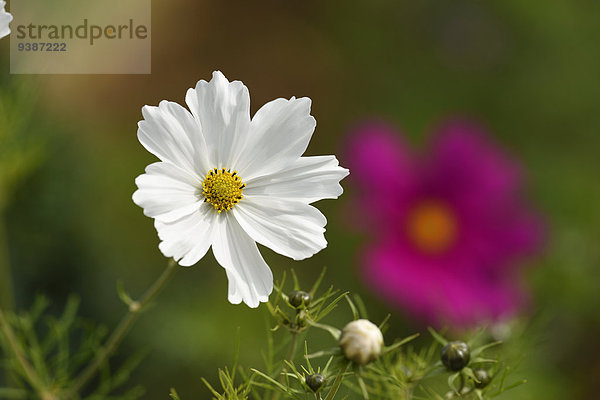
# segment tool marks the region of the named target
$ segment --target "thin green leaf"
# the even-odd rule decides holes
[[[172,400],[180,400],[180,398],[175,389],[173,388],[171,388],[170,391],[170,396]]]
[[[319,276],[313,285],[309,293],[312,299],[315,295],[326,273],[327,269],[327,267],[323,267],[321,274]]]
[[[421,335],[418,333],[416,333],[393,344],[384,348],[383,353],[385,354],[391,352],[401,346],[415,339]]]
[[[444,346],[449,342],[431,327],[428,327],[428,330],[435,340],[443,346]]]
[[[492,347],[502,344],[502,341],[495,341],[497,342],[492,342],[488,344],[481,346],[475,349],[471,352],[472,356],[476,356],[480,354],[484,351]]]
[[[284,386],[280,383],[267,375],[258,370],[251,368],[250,370],[256,374],[262,377],[277,387],[281,390],[285,392],[288,392],[288,388]]]
[[[348,295],[345,295],[344,297],[348,303],[351,309],[354,321],[360,319],[360,315],[357,308],[352,301]]]
[[[319,328],[328,332],[329,332],[336,341],[340,338],[341,334],[341,330],[338,329],[334,327],[328,325],[322,324],[309,320],[306,321],[312,326]]]
[[[294,286],[294,290],[300,290],[300,286],[299,281],[294,269],[291,269],[290,271],[292,275]]]

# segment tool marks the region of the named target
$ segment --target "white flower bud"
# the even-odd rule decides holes
[[[365,365],[374,360],[380,355],[384,343],[382,333],[376,325],[365,319],[361,319],[351,322],[346,325],[342,331],[340,338],[339,343],[346,358],[360,365]]]

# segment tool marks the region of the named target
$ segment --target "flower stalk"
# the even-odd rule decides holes
[[[280,383],[284,384],[286,375],[288,371],[288,367],[286,361],[292,363],[295,355],[297,344],[297,337],[298,333],[294,331],[290,331],[291,333],[291,337],[290,346],[286,357],[283,363],[284,365],[280,377]],[[271,400],[278,400],[281,392],[274,391]]]
[[[295,332],[291,332],[292,337],[291,338],[290,347],[288,353],[286,357],[286,360],[292,363],[295,355],[297,344],[297,333]],[[287,371],[287,365],[284,366],[283,375],[281,376],[284,376]]]
[[[19,364],[23,370],[33,388],[42,400],[57,400],[58,398],[48,390],[27,359],[22,350],[9,323],[6,318],[2,309],[0,309],[0,328],[6,339],[9,346],[12,350]]]
[[[14,307],[13,290],[8,247],[3,215],[0,212],[0,308],[5,311],[11,311]]]
[[[120,344],[131,327],[137,319],[139,315],[156,296],[170,278],[176,269],[177,263],[172,259],[170,259],[166,269],[138,301],[134,301],[129,304],[129,310],[121,320],[107,341],[105,346],[99,351],[94,361],[85,368],[75,380],[73,384],[63,399],[70,399],[84,388],[95,375],[104,362],[110,357]]]
[[[332,387],[327,396],[324,400],[332,400],[335,396],[341,385],[343,376],[351,362],[347,362],[341,369],[337,375]]]

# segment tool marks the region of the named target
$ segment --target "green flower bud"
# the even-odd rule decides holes
[[[315,373],[317,374],[313,374],[306,377],[305,381],[307,385],[312,391],[316,393],[323,385],[325,383],[325,379],[323,375],[319,374]]]
[[[310,304],[311,298],[309,293],[303,291],[297,290],[293,290],[295,291],[290,292],[288,296],[290,305],[297,309],[301,308],[303,306],[307,306]]]
[[[478,381],[474,382],[475,387],[480,389],[486,387],[490,382],[491,381],[491,377],[487,371],[483,369],[477,369],[473,371],[474,375],[477,380]]]
[[[303,310],[299,310],[296,315],[296,317],[295,322],[298,327],[305,327],[307,324],[306,320],[307,318],[306,312]]]
[[[443,347],[441,353],[441,358],[442,362],[446,368],[452,371],[458,371],[462,370],[466,366],[467,366],[470,360],[470,351],[468,346],[465,342],[459,341],[450,342]]]
[[[384,343],[383,336],[379,328],[371,322],[365,319],[360,319],[351,322],[346,325],[342,331],[339,341],[339,343],[346,358],[360,365],[365,365],[376,359],[380,354]]]

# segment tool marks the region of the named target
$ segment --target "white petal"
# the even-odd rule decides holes
[[[8,36],[10,33],[10,29],[9,25],[12,20],[12,15],[2,10],[0,10],[0,38],[1,40],[4,36]]]
[[[138,123],[138,139],[145,148],[163,161],[176,165],[188,171],[204,175],[213,165],[209,158],[200,127],[188,110],[175,103],[167,101],[161,101],[158,107],[146,106],[142,108],[144,119]]]
[[[248,89],[239,81],[234,81],[230,83],[220,71],[215,71],[210,83],[200,79],[195,89],[189,89],[186,96],[186,102],[192,113],[201,126],[210,157],[213,162],[212,168],[234,168],[240,155],[247,137],[250,123],[250,99]]]
[[[216,214],[212,206],[207,203],[201,203],[201,206],[192,214],[171,222],[163,222],[155,219],[155,226],[161,241],[159,248],[166,257],[173,257],[181,266],[191,266],[198,262],[206,253],[212,242],[212,235],[215,224]]]
[[[2,38],[10,34],[11,31],[9,25],[13,18],[12,15],[4,10],[5,3],[4,2],[0,2],[0,38]]]
[[[289,100],[279,99],[273,100],[259,109],[252,119],[250,126],[250,132],[244,152],[252,157],[241,160],[236,167],[244,179],[248,180],[259,176],[267,171],[270,173],[279,171],[295,161],[305,152],[316,126],[316,121],[310,114],[311,100],[307,98],[297,99],[293,97]]]
[[[339,182],[349,174],[348,170],[341,167],[335,156],[316,156],[312,157],[302,157],[297,160],[285,170],[246,181],[247,186],[244,190],[244,195],[260,195],[286,198],[311,203],[323,199],[334,199],[342,194],[343,190]]]
[[[173,221],[190,214],[199,208],[203,200],[197,191],[202,184],[201,179],[194,175],[188,173],[175,165],[163,162],[157,162],[147,166],[146,173],[137,177],[135,181],[139,189],[133,195],[133,201],[139,206],[143,208],[146,216],[165,221]]]
[[[218,214],[214,234],[213,245],[212,249],[216,259],[226,270],[229,281],[229,293],[228,298],[231,303],[238,304],[242,301],[252,308],[257,307],[260,302],[266,302],[273,288],[273,277],[270,269],[262,257],[254,240],[247,235],[230,212]]]
[[[241,226],[254,240],[278,253],[297,260],[301,260],[313,255],[327,246],[327,242],[324,236],[326,219],[320,211],[314,207],[299,201],[285,200],[264,196],[244,196],[244,199],[231,210]]]

